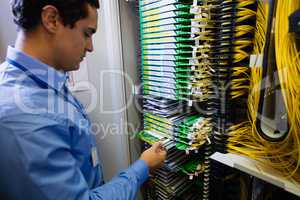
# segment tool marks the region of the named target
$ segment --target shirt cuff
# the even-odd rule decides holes
[[[149,168],[145,161],[141,160],[139,160],[135,161],[130,167],[129,170],[133,170],[136,175],[138,180],[139,186],[141,185],[148,179],[149,175]]]

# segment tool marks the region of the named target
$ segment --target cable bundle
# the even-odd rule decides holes
[[[239,124],[247,119],[247,97],[249,89],[250,75],[250,69],[249,64],[250,60],[250,56],[253,50],[253,39],[255,36],[255,27],[257,7],[257,0],[220,0],[215,10],[216,15],[215,20],[215,24],[217,35],[213,48],[214,56],[216,61],[214,77],[216,99],[212,102],[216,111],[213,118],[215,123],[213,138],[213,151],[218,151],[224,153],[228,152],[227,143],[230,138],[229,133],[229,127]],[[223,185],[226,181],[226,177],[236,177],[237,172],[228,169],[218,163],[212,163],[210,171],[207,179],[212,179],[205,183],[210,185],[210,190],[206,190],[213,198],[220,199],[231,199],[230,195],[221,188],[225,187],[228,190],[238,191],[241,188],[239,184]],[[220,192],[222,195],[215,195]]]
[[[256,0],[229,0],[225,1],[222,1],[220,7],[220,16],[218,22],[220,29],[220,39],[218,47],[220,53],[218,57],[222,60],[219,63],[220,67],[219,72],[219,77],[220,81],[224,81],[225,86],[230,90],[229,98],[234,99],[243,96],[248,93],[249,79],[249,59],[252,51],[256,14]]]
[[[257,0],[226,0],[224,1],[219,1],[218,11],[218,15],[216,19],[216,25],[218,33],[217,43],[215,44],[217,63],[214,82],[217,86],[217,98],[215,102],[216,113],[214,118],[215,126],[214,137],[215,151],[227,152],[228,127],[235,125],[247,120],[246,110],[247,106],[246,98],[249,90],[250,74],[249,61],[250,63],[250,56],[253,50],[253,40],[255,36],[255,28],[257,4]]]
[[[289,130],[286,137],[282,141],[272,142],[269,141],[259,133],[257,125],[257,120],[261,120],[260,115],[257,114],[261,93],[260,82],[263,78],[262,68],[253,68],[251,76],[251,92],[249,96],[249,112],[250,120],[239,127],[232,127],[228,147],[231,152],[243,154],[270,166],[282,173],[282,175],[292,179],[300,184],[299,165],[300,167],[300,155],[299,150],[300,145],[299,130],[300,126],[299,109],[299,86],[298,82],[300,74],[299,72],[300,66],[299,52],[297,46],[296,33],[289,33],[289,27],[288,18],[294,11],[300,8],[300,1],[296,0],[291,1],[277,0],[277,5],[274,10],[275,14],[275,21],[274,38],[276,58],[276,64],[280,85],[281,91],[284,101],[284,105],[287,111],[287,118],[289,125]],[[265,10],[258,15],[257,33],[255,39],[255,53],[261,53],[265,47],[265,43],[269,40],[264,40],[267,19],[263,17],[262,13],[268,13],[269,7],[261,1],[259,5],[259,10]]]
[[[216,53],[214,45],[216,41],[217,35],[216,28],[216,10],[218,2],[216,1],[209,1],[206,0],[202,1],[198,1],[197,4],[192,6],[191,11],[194,15],[194,17],[192,20],[192,32],[191,36],[194,41],[193,52],[193,56],[190,62],[192,66],[192,70],[191,91],[191,99],[198,102],[202,102],[209,101],[215,98],[216,95],[213,81],[213,77],[215,72],[215,68],[217,63],[216,57]]]

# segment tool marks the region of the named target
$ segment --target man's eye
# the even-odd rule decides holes
[[[86,32],[84,32],[85,37],[88,37],[86,38],[90,37],[90,34]]]

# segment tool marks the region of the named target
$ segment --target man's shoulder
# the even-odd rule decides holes
[[[13,104],[11,105],[18,103],[18,101],[29,101],[27,102],[33,101],[36,99],[40,99],[47,98],[50,94],[51,96],[51,92],[41,88],[33,81],[30,78],[30,77],[20,71],[21,70],[10,65],[6,62],[5,62],[0,65],[0,106],[3,104]]]
[[[57,122],[62,123],[74,123],[78,117],[76,119],[76,113],[73,107],[67,102],[63,96],[57,93],[54,89],[48,88],[42,88],[33,81],[27,76],[23,77],[21,81],[18,78],[20,74],[25,74],[18,71],[19,70],[2,63],[0,67],[0,122],[4,120],[4,118],[8,119],[9,118],[14,120],[24,120],[22,118],[28,118],[23,121],[37,119],[40,119],[42,122],[44,118],[46,121],[49,117],[49,121],[54,120],[53,123]]]
[[[0,82],[0,121],[3,121],[4,117],[6,119],[22,120],[47,119],[61,123],[63,123],[67,120],[67,116],[65,116],[65,113],[56,111],[57,105],[59,104],[58,101],[60,101],[54,91],[46,89],[43,89],[26,85],[2,84]]]
[[[52,90],[41,89],[33,86],[20,84],[16,83],[17,84],[7,82],[3,83],[0,83],[0,113],[5,109],[12,109],[35,110],[39,110],[44,108],[46,109],[49,105],[48,101],[54,101],[54,99],[58,97],[56,97],[55,92],[50,91]]]

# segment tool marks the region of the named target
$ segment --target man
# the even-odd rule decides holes
[[[14,18],[14,22],[18,25],[19,31],[14,47],[9,47],[6,60],[0,67],[0,134],[0,199],[11,200],[17,199],[84,200],[134,199],[139,186],[148,178],[149,169],[153,169],[161,165],[167,154],[158,143],[154,144],[151,148],[143,152],[139,160],[113,178],[110,182],[103,184],[101,165],[98,160],[95,139],[90,127],[90,122],[81,104],[71,94],[65,85],[67,77],[65,72],[77,69],[80,62],[85,56],[87,52],[93,52],[92,36],[97,30],[97,11],[99,4],[97,0],[13,0],[12,7]]]

